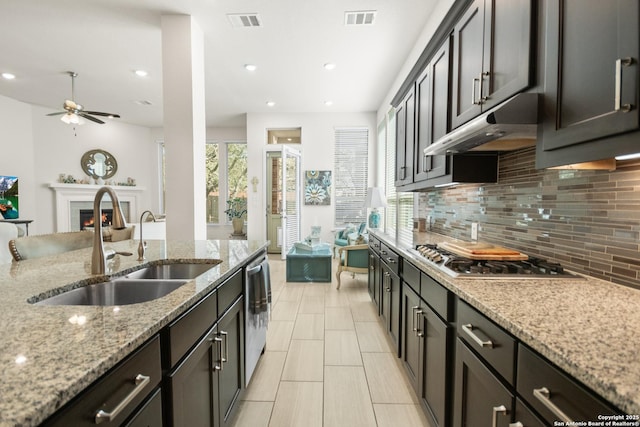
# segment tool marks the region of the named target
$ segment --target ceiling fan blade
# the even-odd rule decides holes
[[[46,116],[54,116],[58,115],[67,114],[67,112],[65,111],[63,112],[56,112],[47,114]]]
[[[84,111],[84,113],[100,116],[111,117],[116,118],[120,118],[120,115],[111,113],[100,112],[94,111]]]
[[[89,115],[84,112],[80,113],[78,113],[78,115],[91,121],[96,122],[94,123],[104,124],[105,122],[101,120],[96,118]]]

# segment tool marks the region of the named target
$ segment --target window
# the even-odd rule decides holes
[[[247,148],[246,143],[206,143],[206,195],[207,199],[206,208],[207,223],[226,223],[230,221],[224,213],[228,206],[226,201],[237,198],[243,199],[245,208],[247,196]],[[238,207],[242,209],[242,202]]]
[[[359,223],[365,221],[366,215],[365,200],[366,196],[368,171],[368,128],[336,128],[335,133],[334,186],[335,200],[335,220],[337,224]]]
[[[386,161],[385,168],[385,194],[387,201],[387,207],[385,211],[385,233],[395,236],[397,224],[397,203],[395,185],[395,139],[396,125],[395,110],[391,109],[388,114],[387,118],[386,137],[385,152],[384,152]]]
[[[219,223],[219,165],[219,144],[215,143],[207,143],[205,152],[206,160],[206,164],[205,168],[206,172],[206,192],[207,196],[206,211],[206,219],[208,223]]]

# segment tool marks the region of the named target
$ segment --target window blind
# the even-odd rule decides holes
[[[395,154],[396,130],[396,120],[395,111],[393,108],[387,115],[386,139],[385,152],[385,194],[387,201],[387,207],[385,210],[385,233],[395,236],[397,223],[397,202],[395,184],[395,178],[396,158]]]
[[[337,225],[350,223],[355,224],[365,221],[367,213],[365,205],[368,171],[368,128],[355,127],[353,128],[335,128],[335,135],[334,174],[335,221]]]

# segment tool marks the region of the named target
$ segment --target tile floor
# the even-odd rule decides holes
[[[408,382],[400,360],[393,352],[367,291],[366,275],[357,275],[354,280],[349,273],[342,273],[341,289],[336,291],[335,262],[332,283],[290,283],[285,281],[285,262],[274,256],[270,256],[272,287],[272,318],[268,330],[266,350],[259,363],[239,408],[234,427],[277,427],[294,426],[315,427],[430,426],[420,407],[416,396]]]

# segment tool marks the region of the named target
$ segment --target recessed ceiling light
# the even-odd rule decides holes
[[[329,100],[325,101],[324,100],[324,104],[325,106],[329,106],[333,105],[333,102]]]
[[[336,68],[336,64],[334,63],[326,63],[322,66],[327,70],[332,70]]]
[[[135,70],[134,73],[139,77],[144,77],[148,76],[148,72],[144,70]]]
[[[270,101],[266,102],[266,105],[270,107],[271,107],[275,106],[275,102],[273,101]]]
[[[257,68],[257,66],[253,64],[245,64],[244,67],[246,70],[251,71],[255,71]]]
[[[16,78],[17,77],[13,74],[12,73],[4,72],[3,74],[2,72],[2,77],[7,80],[11,80]]]

